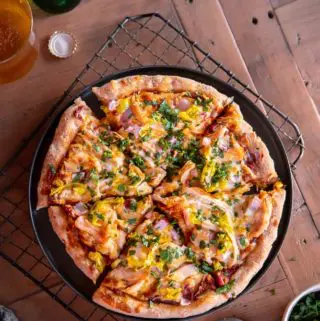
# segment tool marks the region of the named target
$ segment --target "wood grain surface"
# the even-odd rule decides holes
[[[294,172],[294,195],[292,219],[282,249],[270,268],[253,289],[230,305],[198,320],[217,321],[225,317],[235,316],[246,321],[271,321],[280,320],[286,306],[294,296],[308,286],[320,282],[320,199],[318,195],[318,185],[320,181],[320,126],[319,113],[320,91],[319,87],[320,53],[320,2],[316,0],[253,0],[248,6],[248,0],[132,0],[122,1],[100,0],[86,0],[75,11],[59,16],[51,16],[34,7],[35,26],[40,46],[40,54],[36,66],[28,76],[14,83],[0,87],[0,165],[5,163],[64,91],[117,24],[126,16],[157,11],[181,28],[193,39],[226,67],[276,105],[300,126],[306,145],[305,155]],[[54,320],[56,315],[66,320],[75,320],[76,316],[72,315],[5,261],[0,261],[1,275],[0,304],[6,304],[15,310],[22,320]],[[33,238],[32,231],[28,218],[27,189],[28,176],[26,170],[39,138],[35,138],[0,180],[0,186],[11,186],[0,196],[0,236],[4,232],[2,225],[14,231],[14,223],[24,227],[18,230],[22,250],[24,243]],[[72,32],[80,42],[79,51],[69,60],[57,60],[50,56],[47,49],[48,38],[53,31],[61,29]],[[83,319],[94,320],[123,320],[119,317],[105,317],[102,311],[98,309],[91,313],[92,305],[86,302],[76,304],[80,298],[72,299],[74,294],[68,292],[62,300],[70,300],[72,306]],[[117,53],[117,47],[113,45],[108,54],[117,56],[117,70],[127,65],[131,57]],[[147,49],[137,45],[131,47],[132,52],[143,52],[144,59],[136,64],[154,64],[155,60],[151,53],[146,56]],[[25,257],[21,249],[14,249],[8,245],[4,252],[20,260]],[[20,264],[29,267],[31,258],[37,257],[42,262],[43,256],[39,248]],[[49,274],[47,287],[55,291],[60,278]],[[173,64],[178,60],[169,50],[162,57],[163,61]],[[153,42],[149,47],[156,51],[163,50],[161,40]],[[152,34],[146,34],[141,41],[148,44],[152,39]],[[182,65],[193,66],[192,60],[183,57]],[[40,272],[44,273],[50,268],[45,261]],[[171,37],[169,30],[163,30],[164,37]],[[10,225],[5,219],[10,218]]]

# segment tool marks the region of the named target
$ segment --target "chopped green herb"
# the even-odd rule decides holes
[[[100,146],[98,146],[98,145],[94,143],[93,145],[92,145],[94,150],[97,152],[101,151],[100,150]]]
[[[118,144],[119,149],[122,151],[123,151],[128,147],[130,143],[129,139],[122,139],[124,140],[120,140]]]
[[[130,256],[135,255],[136,251],[134,250],[130,250],[129,253]]]
[[[81,172],[79,172],[75,174],[72,180],[73,183],[78,182],[80,181],[83,175]]]
[[[169,288],[170,287],[174,287],[175,285],[175,281],[174,280],[170,280],[168,283]]]
[[[105,161],[107,160],[105,159],[109,159],[112,158],[112,152],[108,150],[107,150],[103,152],[102,156],[102,160]]]
[[[130,201],[129,208],[131,211],[136,211],[137,209],[137,201],[133,199]]]
[[[155,106],[158,104],[157,101],[153,100],[144,100],[144,104],[146,105],[150,105]]]
[[[199,269],[201,273],[211,273],[213,272],[213,268],[206,262],[204,261],[203,260],[199,266]]]
[[[224,152],[219,148],[218,144],[218,140],[217,140],[214,145],[212,149],[212,154],[214,157],[218,157],[223,158],[224,156]]]
[[[56,170],[53,164],[49,164],[49,168],[51,173],[54,175],[56,175]]]
[[[142,169],[146,168],[145,167],[145,163],[144,160],[141,156],[137,155],[136,155],[132,158],[132,162],[138,167]]]
[[[191,248],[189,247],[188,246],[185,250],[185,254],[188,259],[193,260],[195,259],[195,254]]]
[[[104,215],[100,213],[95,213],[96,217],[100,218],[99,219],[104,221],[105,219],[105,215]]]
[[[229,175],[229,171],[231,166],[231,163],[229,162],[225,162],[227,163],[217,164],[217,165],[215,173],[213,177],[212,178],[212,183],[217,183],[222,179],[227,179]]]
[[[246,247],[247,243],[247,239],[243,236],[241,236],[239,242],[240,240],[240,244],[243,248]]]
[[[313,293],[309,294],[301,299],[295,306],[292,311],[290,315],[289,321],[319,321],[320,319],[320,299],[319,292],[315,293]]]
[[[126,185],[122,184],[119,184],[117,188],[118,190],[119,191],[123,193],[126,192],[127,188]]]
[[[97,172],[95,168],[92,168],[90,171],[89,178],[95,181],[98,181],[99,179],[99,174],[98,176]]]
[[[132,185],[136,185],[139,181],[140,183],[140,177],[135,175],[133,176],[129,176],[130,180],[130,182]]]
[[[147,232],[146,230],[147,235],[153,235],[154,233],[151,223],[147,228]]]
[[[132,225],[136,223],[137,219],[136,221],[136,218],[132,218],[128,219],[128,224]]]
[[[93,197],[97,194],[96,193],[90,186],[87,186],[87,188],[90,193],[91,197]]]
[[[205,241],[203,240],[201,240],[199,244],[200,249],[203,249],[207,247],[207,245]]]
[[[216,289],[216,293],[221,294],[230,292],[230,291],[234,285],[235,281],[236,280],[231,280],[231,281],[223,286]]]

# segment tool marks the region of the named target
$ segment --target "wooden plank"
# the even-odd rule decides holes
[[[263,287],[258,290],[243,296],[227,307],[205,317],[201,318],[201,321],[221,321],[222,318],[231,317],[236,317],[248,321],[266,321],[279,320],[287,304],[293,296],[290,285],[286,279],[278,282],[270,286]]]
[[[307,287],[319,282],[320,276],[320,257],[319,253],[320,245],[320,239],[317,231],[313,223],[310,219],[310,214],[306,206],[302,206],[295,214],[292,219],[290,226],[279,256],[281,264],[294,291],[297,294]]]
[[[241,0],[234,3],[222,1],[221,3],[243,57],[256,86],[262,95],[277,105],[298,123],[304,136],[306,144],[306,149],[304,157],[300,162],[296,171],[297,181],[318,229],[320,228],[320,200],[318,196],[318,186],[320,179],[320,171],[319,160],[320,154],[319,143],[320,121],[315,105],[308,92],[284,39],[276,19],[270,19],[266,14],[272,7],[263,0],[257,0],[251,4],[251,12],[247,11],[247,1]],[[252,15],[257,16],[258,24],[252,24]]]
[[[168,0],[151,1],[147,0],[116,1],[108,0],[83,1],[75,10],[63,15],[48,15],[39,10],[34,10],[35,20],[35,27],[40,46],[39,58],[33,70],[24,78],[14,83],[1,86],[0,106],[4,106],[0,112],[0,143],[2,147],[0,157],[0,165],[4,164],[17,148],[17,147],[48,111],[52,105],[62,94],[105,40],[108,35],[126,15],[134,15],[157,11],[166,17],[173,18],[173,22],[177,21],[173,16],[172,3]],[[48,38],[56,30],[65,30],[74,34],[79,42],[79,50],[72,58],[64,60],[55,59],[49,54],[47,46]],[[95,18],[88,20],[88,13]],[[127,65],[123,64],[123,69]]]
[[[307,87],[320,112],[320,73],[319,68],[314,68],[320,59],[320,41],[319,36],[320,14],[320,2],[317,0],[299,0],[276,10],[276,14],[279,20],[282,29],[304,80]]]
[[[296,1],[297,0],[269,0],[271,4],[274,8],[278,8],[292,3]]]
[[[222,9],[218,0],[212,0],[192,1],[194,2],[174,0],[174,4],[183,26],[190,38],[196,41],[205,51],[209,52],[212,57],[223,64],[226,68],[230,70],[239,78],[247,84],[253,89],[255,89],[253,82],[237,46],[231,31],[223,13]],[[211,62],[206,61],[202,63],[207,70],[204,71],[210,72],[217,67]],[[226,81],[229,77],[224,72],[219,71],[214,75]],[[196,50],[195,52],[201,62],[204,56]],[[259,107],[264,110],[263,104],[259,104]],[[244,88],[237,87],[241,90]]]

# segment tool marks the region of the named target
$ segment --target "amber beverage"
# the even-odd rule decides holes
[[[32,68],[37,58],[38,54],[36,39],[33,29],[33,21],[31,8],[27,0],[0,0],[0,84],[8,83],[16,80],[27,74]]]

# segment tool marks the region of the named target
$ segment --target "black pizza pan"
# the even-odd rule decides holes
[[[267,258],[259,272],[255,275],[246,288],[238,297],[242,295],[250,289],[266,272],[277,255],[280,249],[289,225],[292,206],[292,184],[290,166],[282,142],[271,124],[266,117],[253,102],[233,87],[214,77],[191,69],[177,67],[161,66],[149,66],[123,71],[106,77],[86,87],[79,95],[88,105],[99,118],[103,116],[99,102],[91,90],[93,86],[101,86],[112,80],[134,75],[175,75],[192,79],[212,86],[222,93],[230,97],[234,97],[235,102],[239,104],[245,120],[249,123],[265,143],[274,161],[276,170],[281,180],[286,187],[286,199],[281,219],[278,230],[278,235]],[[36,210],[37,198],[37,187],[39,180],[44,159],[52,140],[62,114],[64,110],[61,110],[49,123],[35,153],[31,168],[29,184],[29,204],[31,219],[35,233],[40,245],[48,260],[54,269],[67,284],[77,293],[81,296],[92,302],[92,296],[97,287],[76,267],[72,260],[65,251],[64,246],[53,231],[48,218],[48,213],[47,209]],[[235,298],[218,307],[196,316],[187,318],[189,319],[203,315],[212,313],[223,306],[228,305],[237,299]],[[145,318],[129,317],[136,320],[147,319]],[[127,317],[129,316],[109,311],[109,312],[123,316]],[[73,101],[70,101],[66,108],[71,105]]]

